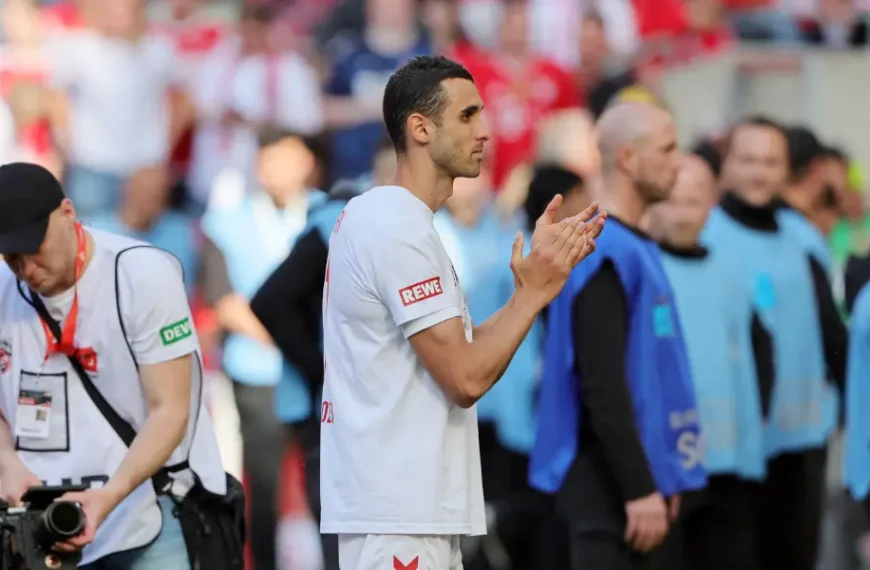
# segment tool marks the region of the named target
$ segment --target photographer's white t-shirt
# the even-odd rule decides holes
[[[75,339],[77,347],[88,352],[86,370],[92,382],[116,412],[138,432],[146,422],[147,406],[136,365],[149,365],[192,355],[191,411],[187,434],[166,465],[179,463],[187,459],[208,489],[219,494],[225,493],[225,477],[212,425],[201,402],[202,372],[199,345],[186,297],[180,264],[171,254],[138,241],[89,229],[94,241],[93,256],[75,289],[43,300],[52,317],[65,320],[77,290],[78,315]],[[20,293],[17,281],[5,263],[0,263],[0,410],[12,429],[18,455],[29,469],[48,485],[83,484],[98,488],[106,483],[129,451],[90,399],[66,356],[57,353],[45,360],[47,340],[37,313],[28,302],[26,285]],[[161,516],[150,479],[131,493],[99,527],[95,541],[84,549],[82,565],[108,554],[146,545],[156,537],[161,527]],[[190,471],[181,473],[172,490],[182,496],[191,487]]]

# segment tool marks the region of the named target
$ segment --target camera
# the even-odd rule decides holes
[[[0,500],[0,562],[0,570],[71,570],[76,568],[82,554],[54,552],[51,548],[53,544],[67,540],[81,533],[85,525],[85,516],[78,503],[56,500],[66,493],[88,490],[86,486],[31,487],[22,497],[23,507],[12,508],[4,501]]]

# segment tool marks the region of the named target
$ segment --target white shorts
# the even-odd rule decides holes
[[[367,535],[339,534],[338,538],[339,570],[463,570],[460,537],[456,535],[444,536],[414,535]]]

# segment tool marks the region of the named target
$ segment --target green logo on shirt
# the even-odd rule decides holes
[[[164,346],[168,346],[191,336],[193,332],[188,317],[166,326],[160,330],[160,336]]]

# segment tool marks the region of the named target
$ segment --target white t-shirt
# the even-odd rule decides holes
[[[324,335],[325,379],[321,423],[321,458],[322,532],[342,534],[477,535],[486,533],[476,407],[465,409],[453,404],[423,366],[407,338],[450,318],[463,318],[467,341],[471,342],[472,324],[450,260],[433,225],[433,211],[406,189],[395,186],[378,187],[350,201],[332,233],[324,296]]]
[[[73,163],[103,172],[124,176],[140,168],[163,164],[170,154],[169,109],[168,87],[182,85],[182,67],[176,62],[174,47],[167,39],[149,35],[134,44],[87,31],[63,36],[51,45],[51,84],[68,93],[70,100],[70,159]]]
[[[92,382],[117,413],[139,431],[145,422],[147,411],[142,385],[133,358],[140,365],[154,364],[193,354],[190,422],[185,438],[166,464],[173,465],[188,460],[207,488],[217,493],[226,492],[224,473],[211,422],[201,402],[202,370],[199,348],[178,261],[166,252],[117,235],[89,230],[94,240],[94,254],[76,288],[43,300],[51,316],[65,322],[77,289],[79,312],[76,331],[76,346],[91,353],[86,369]],[[118,468],[128,450],[93,403],[66,357],[56,354],[45,360],[46,340],[38,315],[19,290],[14,276],[5,264],[0,264],[0,409],[12,428],[19,457],[32,472],[51,486],[66,483],[102,486]],[[95,542],[85,548],[82,565],[106,555],[151,543],[161,528],[160,514],[150,479],[127,496],[99,527]],[[188,471],[179,473],[172,490],[180,496],[186,493],[193,479]],[[118,261],[118,288],[115,284],[116,257]]]

